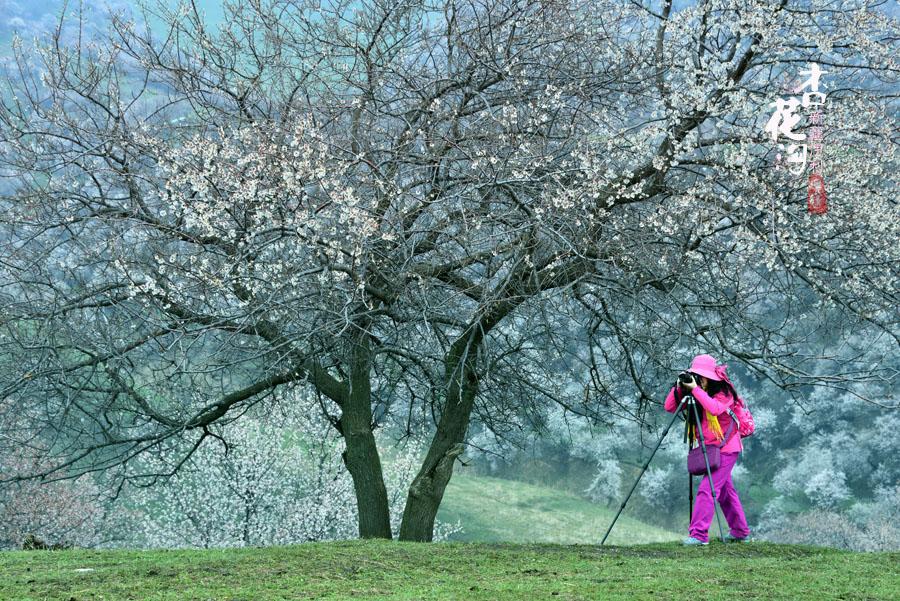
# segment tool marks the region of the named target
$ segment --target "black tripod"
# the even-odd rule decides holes
[[[649,465],[658,449],[685,405],[691,407],[698,429],[701,422],[694,397],[688,392],[682,399],[672,418],[666,427],[651,454],[644,464],[639,475],[625,499],[622,503],[600,544],[604,544],[613,527]],[[725,540],[720,518],[716,509],[716,500],[711,471],[705,444],[701,431],[699,437],[713,500],[714,511],[720,532],[720,537],[724,544]],[[693,510],[693,486],[692,475],[689,479],[690,485],[690,498],[691,514]]]

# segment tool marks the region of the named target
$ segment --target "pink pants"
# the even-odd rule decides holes
[[[717,500],[723,512],[732,536],[742,538],[749,535],[749,530],[741,503],[732,481],[731,473],[739,455],[738,451],[729,453],[721,453],[721,462],[719,468],[712,472],[712,476]],[[698,489],[691,520],[689,532],[690,536],[704,542],[708,542],[708,531],[714,517],[714,507],[709,485],[709,476],[704,476]]]

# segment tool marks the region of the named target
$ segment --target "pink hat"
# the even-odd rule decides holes
[[[724,379],[723,370],[717,370],[716,360],[710,355],[706,354],[702,354],[694,357],[690,367],[687,371],[718,381]]]

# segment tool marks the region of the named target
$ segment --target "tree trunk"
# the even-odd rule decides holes
[[[352,336],[350,343],[350,372],[348,393],[341,407],[342,414],[338,425],[346,445],[342,458],[353,480],[358,510],[359,534],[361,538],[392,538],[387,493],[380,459],[372,430],[371,391],[371,346],[368,332],[365,327],[360,327]]]
[[[400,540],[432,542],[435,519],[447,484],[451,476],[455,459],[464,451],[463,443],[477,390],[477,379],[475,369],[475,354],[482,338],[475,334],[478,328],[472,328],[468,336],[457,339],[452,346],[445,362],[446,381],[449,385],[444,409],[434,438],[421,468],[410,486],[405,507],[399,535]]]
[[[410,486],[399,535],[399,540],[410,541],[431,542],[433,538],[434,523],[447,484],[451,476],[454,460],[464,451],[464,444],[450,444],[452,445],[433,444],[427,460]]]
[[[251,542],[250,535],[250,524],[253,513],[252,503],[253,505],[253,491],[247,488],[242,496],[242,500],[244,505],[244,512],[242,534],[243,543],[245,547],[250,546]]]

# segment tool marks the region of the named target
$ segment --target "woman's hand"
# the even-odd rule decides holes
[[[681,383],[681,386],[685,388],[690,392],[693,388],[697,386],[696,380],[692,378],[689,382],[685,383]]]

